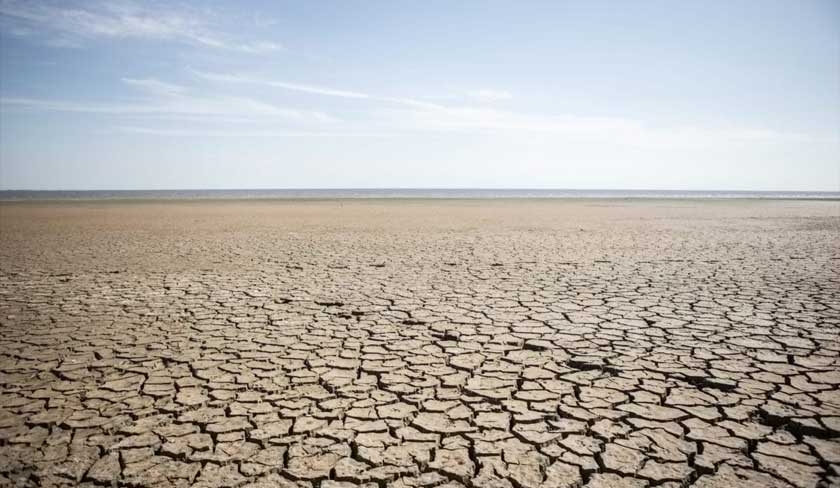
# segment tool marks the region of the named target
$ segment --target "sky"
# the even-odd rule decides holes
[[[257,1],[0,1],[0,189],[405,188],[520,188],[840,191],[840,2],[834,1],[549,1],[335,1],[313,2]]]

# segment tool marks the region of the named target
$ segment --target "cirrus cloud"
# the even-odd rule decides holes
[[[54,47],[79,47],[81,41],[95,39],[133,39],[178,42],[197,46],[256,54],[268,53],[285,49],[280,43],[264,40],[246,40],[227,34],[214,25],[214,13],[204,10],[173,6],[169,4],[137,4],[129,1],[119,2],[86,3],[64,2],[26,2],[18,0],[1,0],[0,5],[0,27],[6,33],[20,37],[42,37],[45,44]]]

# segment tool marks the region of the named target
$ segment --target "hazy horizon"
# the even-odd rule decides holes
[[[197,199],[209,198],[236,199],[290,199],[326,198],[330,199],[357,198],[465,198],[469,199],[520,198],[732,198],[771,198],[840,199],[840,191],[780,190],[749,190],[727,189],[720,190],[662,189],[574,188],[465,188],[441,187],[413,188],[409,187],[309,188],[267,188],[186,188],[116,189],[77,189],[73,190],[55,189],[0,189],[0,199],[12,200],[23,199],[107,199],[124,197],[128,198]]]
[[[738,191],[840,191],[840,4],[829,1],[762,1],[690,3],[657,1],[632,6],[608,2],[361,3],[221,2],[77,2],[0,0],[0,190],[359,189],[363,188]]]

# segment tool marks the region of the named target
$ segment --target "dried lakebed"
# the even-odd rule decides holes
[[[837,202],[501,201],[469,202],[313,202],[25,203],[0,206],[0,485],[31,486],[465,487],[811,487],[840,485],[840,220]]]

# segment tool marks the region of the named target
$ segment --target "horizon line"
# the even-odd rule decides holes
[[[75,193],[79,194],[118,193],[128,194],[139,193],[171,193],[184,192],[205,193],[232,192],[236,193],[253,192],[460,192],[523,192],[546,193],[552,192],[589,193],[613,192],[638,193],[735,194],[773,194],[840,195],[840,189],[828,190],[772,190],[718,189],[682,189],[668,188],[664,189],[648,188],[573,188],[483,187],[289,187],[285,188],[118,188],[96,189],[0,189],[0,195],[13,194],[48,194]]]
[[[725,193],[840,193],[840,188],[834,189],[735,189],[658,188],[596,188],[532,187],[416,187],[401,186],[389,187],[349,187],[222,187],[198,188],[97,188],[0,188],[0,193],[21,192],[39,192],[46,193],[69,192],[166,192],[189,191],[193,192],[216,191],[232,191],[236,192],[251,191],[529,191],[608,192],[616,191],[633,192],[686,192],[697,193],[702,192]]]

